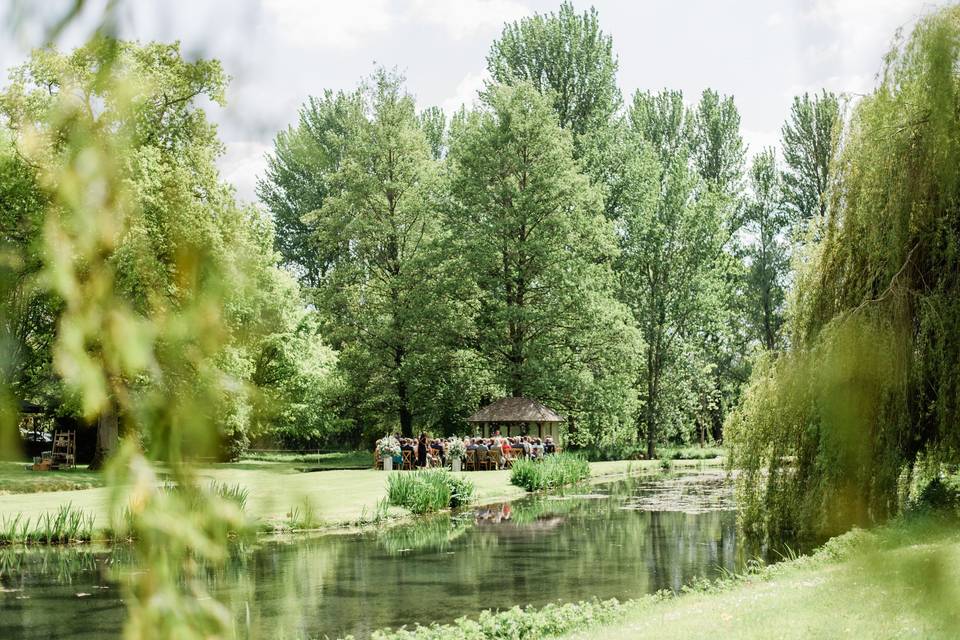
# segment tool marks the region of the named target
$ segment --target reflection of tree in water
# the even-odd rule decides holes
[[[649,487],[633,481],[580,490],[591,495],[541,496],[475,510],[452,517],[446,515],[363,535],[337,535],[237,547],[226,568],[208,574],[209,588],[233,610],[238,637],[335,637],[350,633],[362,638],[379,627],[447,620],[486,609],[599,597],[630,598],[663,588],[677,589],[697,576],[717,574],[719,567],[735,568],[739,562],[735,534],[735,518],[733,512],[681,513],[623,509]],[[46,637],[21,633],[22,625],[42,617],[63,620],[83,614],[86,603],[73,594],[80,587],[67,586],[34,593],[37,599],[21,601],[30,612],[20,614],[11,628],[7,613],[0,610],[0,629],[4,637]],[[53,582],[58,562],[64,576],[79,585],[99,580],[89,557],[79,553],[32,561],[36,567],[47,567],[46,581]],[[99,637],[117,636],[124,611],[114,588],[111,601],[98,593],[98,623]],[[21,569],[25,560],[0,556],[0,576],[28,574],[40,582],[36,568]],[[110,555],[109,565],[124,566],[121,557]]]

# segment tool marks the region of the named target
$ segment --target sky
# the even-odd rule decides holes
[[[354,88],[380,64],[401,71],[421,108],[437,104],[449,113],[473,102],[486,77],[486,54],[506,22],[557,10],[560,0],[129,0],[120,3],[116,17],[120,37],[143,41],[180,41],[186,57],[219,58],[231,79],[225,108],[204,104],[227,149],[219,164],[224,179],[235,185],[239,198],[252,201],[276,132],[296,122],[298,108],[311,95]],[[612,37],[619,64],[619,84],[627,100],[636,90],[680,89],[690,104],[708,87],[734,97],[741,114],[743,135],[751,154],[776,143],[794,95],[826,88],[853,97],[869,92],[898,28],[907,31],[918,17],[946,2],[925,0],[596,0],[573,0],[577,9],[597,8],[602,29]],[[0,0],[0,16],[6,29],[0,42],[0,66],[5,70],[24,61],[32,48],[41,44],[52,21],[73,0],[52,0],[34,4],[25,0]],[[107,0],[88,0],[82,14],[57,40],[59,48],[68,49],[84,42]]]

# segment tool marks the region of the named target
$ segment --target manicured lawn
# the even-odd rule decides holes
[[[955,532],[951,538],[931,541],[922,537],[894,548],[865,552],[839,563],[795,563],[769,580],[753,579],[730,590],[717,593],[692,593],[661,603],[637,605],[622,621],[563,636],[568,640],[619,640],[653,638],[660,640],[698,638],[779,639],[842,638],[960,638],[960,543]]]
[[[65,491],[102,487],[104,483],[101,473],[87,470],[86,466],[79,466],[73,469],[39,472],[27,470],[28,462],[6,462],[0,462],[0,495],[13,494],[46,492]]]
[[[341,526],[353,523],[374,512],[378,503],[386,494],[386,472],[369,469],[324,471],[310,473],[297,471],[298,464],[256,461],[207,466],[200,471],[203,477],[223,483],[242,486],[248,490],[247,511],[251,517],[266,521],[285,518],[293,509],[310,509],[318,521],[330,526]],[[106,489],[96,488],[87,490],[5,495],[0,496],[0,517],[23,513],[25,517],[56,510],[61,504],[69,502],[75,507],[96,513],[98,526],[104,526],[103,515],[107,510],[108,493]],[[486,471],[467,474],[477,487],[476,497],[481,503],[512,499],[524,495],[524,491],[509,484],[509,471]],[[628,472],[656,472],[659,468],[659,461],[619,461],[591,463],[592,480],[614,479]],[[676,461],[674,469],[695,469],[707,463],[699,461]]]

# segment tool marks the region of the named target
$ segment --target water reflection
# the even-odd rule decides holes
[[[713,476],[691,483],[687,479],[678,505],[664,504],[664,492],[678,491],[673,485],[626,482],[559,498],[535,498],[479,509],[466,515],[430,518],[417,524],[352,536],[329,536],[287,543],[273,542],[238,553],[225,569],[210,573],[210,588],[234,610],[239,638],[335,637],[349,633],[361,638],[382,627],[447,621],[488,608],[597,598],[627,598],[663,589],[677,590],[692,579],[742,567],[744,556],[737,544],[734,513],[717,496],[730,490]],[[0,638],[116,638],[122,625],[123,609],[118,582],[130,567],[123,548],[107,551],[51,550],[29,553],[10,551],[0,554]],[[690,495],[707,496],[699,502]]]

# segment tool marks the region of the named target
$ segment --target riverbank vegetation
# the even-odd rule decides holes
[[[888,637],[910,627],[916,637],[950,639],[960,630],[960,618],[948,603],[959,595],[955,582],[948,576],[960,568],[960,538],[957,533],[957,513],[923,511],[922,515],[901,519],[872,531],[854,530],[832,540],[810,555],[793,557],[776,564],[752,563],[744,573],[694,582],[677,594],[666,591],[627,601],[586,601],[539,608],[516,608],[502,612],[486,611],[477,618],[464,617],[453,623],[377,632],[373,637],[379,640],[448,640],[466,638],[473,640],[532,640],[536,638],[606,639],[720,637],[769,638],[771,618],[778,621],[777,638],[835,637],[839,638]]]
[[[883,521],[902,510],[911,487],[943,474],[943,463],[957,463],[960,380],[960,288],[957,240],[960,235],[958,161],[960,157],[960,86],[956,72],[959,57],[960,8],[952,7],[923,18],[909,37],[897,43],[885,60],[877,89],[851,107],[848,123],[838,131],[823,216],[816,217],[810,231],[816,239],[806,249],[788,310],[789,350],[762,358],[739,407],[732,413],[726,431],[731,450],[730,465],[740,471],[738,496],[744,528],[761,536],[821,538]]]
[[[554,490],[562,487],[576,484],[585,480],[590,477],[590,465],[584,457],[564,452],[539,459],[523,458],[515,460],[510,471],[510,481],[513,485],[524,488],[528,491],[545,491]]]
[[[452,508],[467,506],[472,502],[476,487],[471,480],[459,474],[453,474],[444,469],[415,470],[408,473],[393,473],[387,477],[387,499],[391,505],[405,508],[416,515]]]
[[[28,414],[36,448],[55,424],[72,426],[90,446],[90,470],[0,485],[1,536],[11,541],[52,543],[93,538],[96,526],[128,540],[135,570],[124,587],[127,638],[232,637],[230,610],[206,592],[205,571],[224,564],[232,538],[255,520],[276,531],[380,522],[392,507],[417,514],[579,482],[591,473],[586,459],[566,454],[463,480],[445,472],[384,475],[370,469],[303,473],[304,467],[356,466],[366,455],[211,466],[210,460],[238,461],[250,447],[366,449],[384,433],[463,433],[470,413],[497,396],[533,396],[565,416],[564,447],[596,457],[643,457],[639,462],[593,463],[593,470],[677,469],[693,445],[704,454],[722,443],[737,480],[740,527],[761,542],[832,540],[813,556],[695,587],[691,598],[650,597],[629,603],[589,603],[485,614],[481,620],[400,633],[401,637],[519,637],[582,630],[586,637],[637,637],[657,619],[658,634],[759,636],[771,615],[793,623],[783,634],[955,636],[957,538],[918,516],[869,534],[857,529],[955,501],[948,476],[960,459],[960,214],[960,7],[933,10],[890,47],[873,90],[862,96],[796,95],[782,130],[781,148],[747,152],[735,98],[708,87],[695,97],[670,88],[624,96],[617,84],[618,59],[594,9],[579,13],[571,4],[506,25],[486,56],[489,79],[472,104],[451,114],[417,102],[398,72],[378,67],[348,91],[317,90],[274,141],[254,204],[240,202],[217,168],[224,146],[206,110],[224,106],[229,77],[219,61],[183,53],[179,44],[119,40],[116,3],[110,2],[86,42],[71,51],[40,47],[9,73],[0,102],[0,456],[20,459]],[[48,29],[51,46],[85,6],[79,1]],[[51,15],[25,4],[16,18],[46,21]],[[72,507],[58,491],[17,493],[28,487],[74,489]]]

